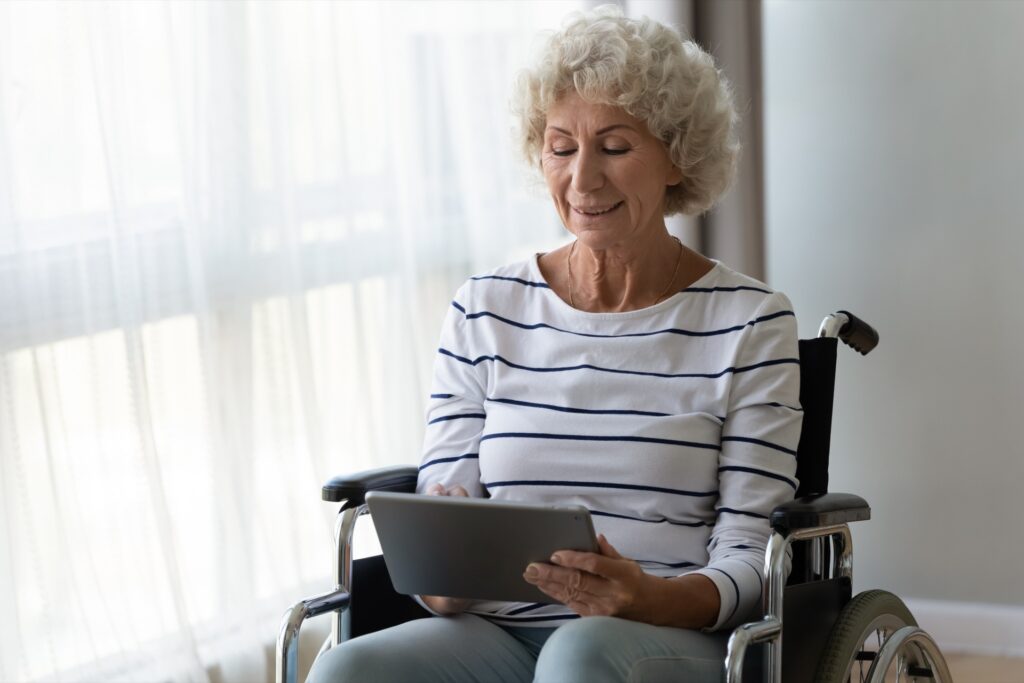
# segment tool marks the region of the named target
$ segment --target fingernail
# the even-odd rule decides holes
[[[561,562],[562,558],[559,554],[555,553],[550,558],[552,563],[556,563],[557,564]]]
[[[527,578],[533,578],[537,577],[539,573],[538,569],[535,564],[529,564],[525,571],[523,575]]]

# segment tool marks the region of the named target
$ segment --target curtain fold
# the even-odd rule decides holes
[[[544,193],[530,189],[510,142],[509,87],[542,27],[555,27],[579,2],[508,3],[410,2],[0,3],[0,597],[6,609],[0,625],[0,681],[251,681],[271,675],[265,654],[284,608],[302,596],[329,588],[332,510],[319,501],[319,484],[335,473],[418,459],[426,395],[440,321],[456,287],[473,272],[550,248],[565,238]]]
[[[761,0],[622,0],[620,4],[630,16],[645,16],[673,26],[713,55],[717,65],[731,83],[740,122],[738,134],[742,150],[735,182],[714,208],[699,216],[675,217],[669,221],[669,229],[689,246],[711,257],[721,260],[734,269],[759,279],[765,279],[764,252],[764,188],[762,146],[763,120],[761,62]]]
[[[763,107],[761,29],[761,0],[695,0],[694,28],[698,41],[710,50],[732,84],[737,109],[740,115],[739,137],[742,148],[741,158],[734,184],[717,206],[704,217],[702,228],[704,243],[710,254],[728,263],[735,269],[762,280],[766,279],[764,244],[765,235],[763,153]]]

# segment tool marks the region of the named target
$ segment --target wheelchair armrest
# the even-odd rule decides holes
[[[344,510],[364,504],[364,495],[369,491],[414,492],[416,487],[418,468],[414,466],[392,466],[333,477],[322,486],[322,500],[330,502],[346,501]]]
[[[770,519],[772,529],[784,535],[792,531],[803,529],[841,524],[870,519],[870,507],[864,499],[856,495],[843,493],[827,493],[801,497],[776,507],[771,514]]]

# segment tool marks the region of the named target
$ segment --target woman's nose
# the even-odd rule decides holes
[[[581,147],[575,156],[573,169],[572,188],[579,193],[585,193],[592,192],[601,188],[604,182],[604,175],[600,156]]]

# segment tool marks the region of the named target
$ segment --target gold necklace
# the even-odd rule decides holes
[[[652,305],[659,303],[664,298],[671,288],[677,277],[683,251],[683,246],[677,237],[671,236],[677,243],[679,247],[676,264],[671,278],[665,288]],[[569,283],[569,289],[570,305],[575,309],[573,280],[571,266],[571,256],[573,255],[577,242],[575,239],[571,246],[570,251],[567,257],[567,267]]]

